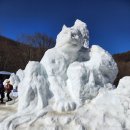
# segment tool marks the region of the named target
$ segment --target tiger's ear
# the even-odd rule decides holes
[[[67,26],[65,25],[63,25],[62,30],[67,29]]]

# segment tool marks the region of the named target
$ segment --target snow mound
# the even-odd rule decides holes
[[[24,75],[24,71],[20,69],[16,72],[16,75],[15,73],[11,73],[10,78],[9,79],[5,79],[3,83],[3,85],[6,85],[8,81],[9,82],[10,82],[11,85],[13,85],[13,89],[17,89],[17,88],[19,84],[23,79]]]
[[[125,77],[121,79],[117,88],[117,89],[112,90],[101,93],[90,103],[90,107],[88,108],[87,117],[89,119],[85,124],[88,124],[88,127],[93,130],[129,130],[130,128],[130,91],[130,77]]]
[[[30,61],[26,66],[25,70],[19,70],[16,74],[12,74],[10,78],[12,84],[16,84],[18,87],[18,109],[17,113],[9,117],[4,119],[4,121],[0,123],[0,130],[20,130],[26,128],[32,130],[42,129],[45,130],[89,130],[130,130],[130,122],[129,124],[130,116],[130,77],[125,77],[121,79],[117,88],[115,89],[114,85],[112,85],[117,75],[118,71],[117,65],[110,54],[102,48],[97,45],[92,45],[89,49],[89,32],[85,23],[77,19],[73,27],[67,27],[64,25],[61,31],[58,35],[56,41],[56,45],[54,48],[47,50],[40,62]]]

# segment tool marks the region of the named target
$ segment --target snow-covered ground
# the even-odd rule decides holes
[[[117,88],[113,84],[118,72],[117,65],[110,54],[102,48],[97,45],[93,45],[89,48],[89,33],[86,24],[77,19],[73,27],[67,27],[64,25],[61,31],[58,35],[56,41],[56,46],[53,48],[48,50],[45,54],[40,62],[30,61],[26,66],[25,70],[19,70],[16,74],[12,74],[10,78],[11,84],[18,87],[18,107],[16,103],[8,107],[2,106],[2,110],[0,113],[3,113],[0,124],[0,130],[20,130],[24,129],[29,130],[130,130],[130,77],[125,77],[121,79]]]
[[[12,105],[0,104],[0,122],[1,122],[7,117],[8,117],[14,113],[18,112],[17,111],[17,105],[12,104],[14,105]]]

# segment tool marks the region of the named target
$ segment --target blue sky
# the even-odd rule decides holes
[[[18,36],[23,33],[31,34],[37,32],[42,32],[56,39],[57,35],[61,29],[63,24],[65,24],[68,26],[72,26],[75,20],[79,19],[87,23],[90,33],[90,44],[98,44],[107,50],[111,53],[118,53],[128,51],[130,50],[130,0],[0,0],[0,34],[13,39],[17,39]]]

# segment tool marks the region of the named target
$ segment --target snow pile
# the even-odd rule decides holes
[[[125,77],[121,79],[117,88],[117,89],[112,90],[108,91],[104,91],[104,92],[99,94],[90,104],[87,111],[86,110],[86,114],[83,113],[84,118],[86,117],[87,119],[85,123],[87,126],[87,128],[89,128],[92,130],[129,130],[130,128],[130,77]]]
[[[90,49],[89,46],[89,33],[86,24],[79,20],[76,20],[75,25],[69,28],[64,25],[61,31],[58,35],[56,41],[56,46],[53,48],[48,50],[45,54],[40,62],[29,61],[24,71],[21,70],[16,73],[16,75],[11,75],[10,79],[12,83],[18,85],[18,92],[19,96],[18,107],[18,112],[14,115],[10,116],[0,123],[0,130],[13,130],[17,129],[20,130],[25,128],[33,130],[41,129],[46,130],[89,130],[124,130],[130,129],[130,124],[128,121],[130,118],[129,113],[130,115],[130,77],[126,77],[121,80],[116,90],[112,84],[115,79],[118,72],[117,66],[111,55],[106,51],[97,45],[93,45]]]
[[[11,73],[10,78],[9,79],[5,79],[3,83],[3,85],[7,85],[7,82],[10,82],[11,85],[13,85],[13,89],[16,89],[21,81],[23,80],[24,75],[24,71],[20,69],[16,72],[16,75],[15,73]]]

